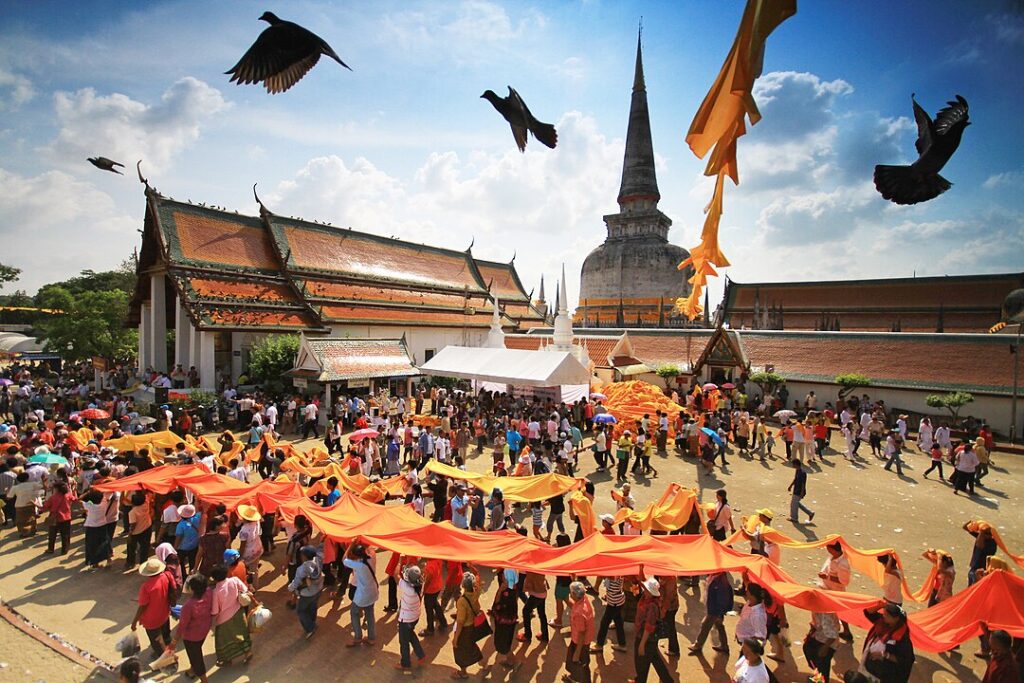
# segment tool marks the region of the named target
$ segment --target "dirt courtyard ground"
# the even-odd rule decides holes
[[[954,496],[948,484],[921,477],[928,459],[912,448],[903,478],[887,471],[862,447],[865,458],[852,465],[831,451],[827,464],[811,467],[805,503],[817,513],[813,524],[795,526],[786,521],[792,469],[777,460],[763,464],[729,453],[727,468],[700,476],[693,461],[672,455],[654,458],[660,477],[632,481],[638,508],[658,497],[670,481],[700,488],[702,500],[711,501],[717,488],[726,487],[737,519],[763,506],[775,509],[778,528],[793,537],[811,539],[838,532],[863,548],[894,547],[902,554],[911,587],[918,588],[930,569],[919,554],[933,545],[952,552],[958,567],[956,590],[964,589],[972,538],[959,528],[968,519],[984,518],[996,525],[1011,549],[1024,548],[1024,536],[1014,502],[1024,496],[1024,461],[1014,456],[995,454],[995,466],[976,497]],[[319,631],[309,642],[303,639],[295,616],[284,607],[283,535],[276,550],[265,560],[260,598],[275,614],[266,631],[255,636],[255,658],[246,666],[211,670],[212,682],[247,681],[404,680],[441,681],[454,671],[450,639],[440,635],[423,640],[431,664],[410,674],[396,671],[398,643],[394,616],[382,617],[379,602],[377,647],[344,648],[350,636],[349,604],[321,599]],[[141,577],[122,573],[124,537],[115,538],[115,568],[83,573],[82,528],[76,520],[72,552],[64,557],[44,555],[44,534],[20,541],[11,528],[0,533],[0,597],[35,623],[110,662],[119,660],[113,644],[128,630]],[[1,681],[88,681],[91,673],[80,668],[49,669],[53,655],[7,625],[0,624]],[[679,620],[684,657],[668,661],[679,681],[729,681],[734,664],[705,647],[707,659],[684,656],[703,616],[703,605],[689,592],[682,593]],[[496,665],[488,681],[558,681],[565,654],[566,629],[545,646],[538,642],[517,645],[522,665],[511,674]],[[956,655],[918,654],[912,682],[980,681],[984,663],[972,656],[977,643],[966,643]],[[808,669],[799,645],[807,631],[807,613],[789,609],[791,640],[788,663],[776,670],[781,681],[806,681]],[[633,675],[632,655],[607,648],[595,666],[598,681],[624,681]],[[784,552],[781,566],[799,580],[811,582],[826,555],[825,551]],[[590,475],[597,486],[597,512],[614,512],[609,474],[594,474],[594,462],[588,452],[580,457],[581,475]],[[863,643],[863,632],[855,629],[855,644],[840,646],[833,671],[851,669]],[[881,589],[855,573],[850,590],[878,595]],[[489,470],[490,456],[486,454],[470,460],[470,470]],[[484,573],[487,592],[481,604],[489,607],[494,588],[490,572]],[[181,674],[154,674],[155,681],[185,680]],[[208,666],[213,664],[213,637],[207,639]],[[483,653],[494,663],[493,645],[488,644]],[[729,617],[725,626],[731,635],[736,617]],[[548,617],[553,617],[553,599],[548,598]],[[632,627],[627,625],[627,642],[632,643]]]

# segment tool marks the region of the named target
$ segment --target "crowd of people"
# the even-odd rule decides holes
[[[248,504],[229,511],[222,503],[195,498],[190,491],[102,493],[99,485],[155,466],[154,461],[204,464],[208,469],[243,481],[278,476],[287,457],[282,449],[264,445],[255,461],[221,459],[237,439],[229,430],[218,439],[222,452],[186,450],[184,442],[164,453],[114,451],[102,444],[129,431],[169,428],[183,437],[192,430],[187,411],[161,406],[153,423],[141,422],[130,399],[113,391],[98,394],[71,378],[40,377],[29,368],[13,367],[0,400],[1,491],[6,515],[22,538],[35,535],[38,516],[46,519],[49,553],[69,553],[74,515],[83,512],[85,570],[111,566],[119,530],[125,544],[124,567],[144,577],[131,630],[143,626],[155,661],[182,644],[193,676],[208,680],[201,645],[213,633],[218,666],[250,660],[254,633],[270,618],[261,601],[261,566],[273,561],[286,569],[288,602],[306,639],[316,636],[320,600],[349,601],[350,648],[375,647],[379,619],[396,621],[400,655],[395,667],[404,670],[427,663],[421,639],[451,635],[456,679],[492,666],[517,667],[516,643],[548,643],[553,633],[567,636],[563,681],[591,681],[593,655],[631,652],[635,681],[674,680],[672,659],[682,656],[676,619],[682,590],[702,595],[700,632],[686,654],[703,658],[706,640],[713,635],[712,651],[724,657],[738,651],[733,680],[748,683],[776,680],[767,660],[786,661],[786,609],[746,575],[553,577],[510,569],[482,570],[471,563],[389,554],[356,541],[344,544],[318,533],[302,514],[288,522]],[[338,396],[332,406],[320,406],[319,397],[277,397],[225,387],[219,397],[224,419],[237,425],[240,440],[250,447],[269,443],[265,435],[320,436],[319,417],[326,411],[325,449],[342,467],[375,480],[400,474],[406,481],[404,501],[422,515],[465,529],[514,532],[564,547],[585,535],[578,518],[573,538],[565,530],[566,501],[562,495],[520,506],[506,501],[500,485],[487,492],[423,470],[432,460],[464,470],[471,456],[491,453],[491,472],[501,478],[547,473],[584,476],[589,448],[596,473],[615,467],[614,501],[617,508],[636,508],[630,482],[659,476],[650,459],[655,452],[693,459],[708,473],[731,452],[742,458],[783,459],[793,466],[790,518],[815,514],[803,504],[807,483],[805,465],[826,457],[836,430],[845,440],[844,458],[855,459],[862,443],[901,474],[900,455],[909,440],[907,415],[892,415],[883,402],[861,397],[819,407],[813,391],[796,410],[780,413],[788,400],[775,394],[749,399],[742,385],[730,391],[696,387],[671,399],[685,409],[673,415],[660,411],[629,424],[613,421],[600,397],[568,404],[487,392],[472,393],[434,388],[409,398]],[[907,681],[915,660],[899,589],[899,567],[886,562],[885,605],[865,615],[872,623],[850,680]],[[933,429],[927,417],[919,422],[917,445],[943,477],[942,462],[953,464],[954,492],[973,491],[987,473],[993,437],[985,426],[955,442],[947,424]],[[805,659],[826,682],[837,647],[854,639],[849,626],[830,613],[814,613],[803,647]],[[1018,669],[1006,632],[994,631],[983,638],[978,655],[989,659],[990,681],[1007,681]],[[678,533],[697,533],[703,523],[718,541],[737,529],[724,488],[704,521],[698,510]],[[818,577],[821,587],[843,591],[850,582],[851,567],[840,544],[831,545]],[[965,527],[975,538],[967,576],[971,584],[986,571],[997,549],[990,530]],[[925,553],[938,567],[933,604],[953,595],[954,561],[947,553]],[[343,495],[338,478],[327,477],[314,499],[328,507]],[[641,534],[641,529],[602,514],[600,534]],[[777,547],[739,525],[754,552],[778,560]],[[737,607],[737,594],[743,598],[733,635],[727,634],[723,618]],[[110,421],[82,417],[88,409],[105,411]],[[132,680],[134,657],[122,666],[122,680]],[[770,526],[775,513],[759,509],[760,523]],[[490,606],[480,605],[490,583],[495,586]],[[583,494],[593,501],[596,489],[588,479]],[[75,437],[84,428],[95,436],[86,443]],[[626,640],[626,620],[634,622],[632,644]],[[342,436],[376,429],[360,440]],[[318,485],[317,477],[302,477],[302,485]],[[386,582],[386,605],[377,613]]]

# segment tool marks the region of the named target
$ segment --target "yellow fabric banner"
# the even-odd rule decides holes
[[[438,462],[431,459],[426,466],[425,473],[432,472],[445,477],[464,481],[488,493],[494,488],[501,488],[505,501],[514,502],[525,502],[542,501],[557,495],[564,494],[582,487],[584,480],[551,473],[518,477],[501,477],[464,471]]]
[[[698,158],[702,158],[714,147],[704,175],[716,177],[715,189],[711,200],[705,210],[706,216],[700,243],[690,251],[690,257],[679,265],[680,270],[692,264],[695,274],[689,279],[693,289],[688,297],[677,301],[677,307],[692,320],[702,312],[700,298],[708,277],[717,275],[715,268],[728,266],[729,262],[720,249],[718,235],[723,206],[724,178],[729,175],[735,185],[739,183],[736,153],[738,138],[746,133],[745,120],[748,116],[752,126],[761,119],[752,94],[753,82],[761,75],[766,38],[777,26],[796,13],[796,0],[748,0],[736,38],[719,74],[694,117],[686,137],[687,144]]]

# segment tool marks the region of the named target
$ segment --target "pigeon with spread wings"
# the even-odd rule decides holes
[[[286,91],[298,82],[318,62],[321,55],[330,57],[347,69],[351,70],[324,40],[307,29],[292,22],[282,20],[267,10],[259,19],[270,24],[262,33],[234,67],[225,73],[233,75],[230,81],[239,84],[263,83],[269,93],[274,94]]]
[[[899,204],[914,204],[933,199],[950,188],[952,184],[938,173],[949,160],[960,144],[964,129],[971,123],[968,119],[968,102],[959,95],[937,114],[933,121],[912,95],[913,108],[918,130],[916,147],[919,157],[914,163],[908,166],[876,165],[874,173],[875,186],[884,198]]]
[[[101,156],[99,157],[87,158],[88,161],[97,168],[123,175],[122,171],[118,171],[115,167],[124,167],[124,165],[120,163]]]
[[[504,98],[499,97],[491,90],[485,91],[481,97],[488,100],[510,125],[518,148],[521,152],[525,152],[528,138],[528,133],[532,133],[537,140],[548,147],[554,149],[557,143],[557,132],[553,125],[540,122],[534,117],[517,91],[508,85],[509,96]]]

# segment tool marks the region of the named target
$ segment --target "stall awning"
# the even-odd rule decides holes
[[[476,380],[495,383],[537,387],[547,387],[590,384],[590,372],[570,352],[520,350],[516,349],[449,346],[443,349],[429,361],[420,367],[420,371],[424,374]]]
[[[296,367],[288,372],[289,376],[324,382],[389,377],[405,377],[418,375],[419,371],[412,364],[404,339],[334,338],[313,339],[304,337],[296,361]]]

